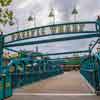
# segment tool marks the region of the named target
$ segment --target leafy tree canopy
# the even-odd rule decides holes
[[[12,0],[0,0],[0,4],[2,7],[9,6],[11,4]]]
[[[5,25],[11,20],[13,19],[13,12],[12,11],[8,9],[8,7],[12,2],[12,0],[0,0],[0,24]]]

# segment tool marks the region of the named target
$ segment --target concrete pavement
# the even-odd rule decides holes
[[[6,100],[29,100],[27,99],[32,100],[100,100],[100,97],[96,96],[91,89],[86,83],[84,79],[83,79],[78,71],[76,72],[77,71],[72,71],[70,72],[65,72],[64,74],[56,76],[56,77],[49,78],[45,80],[43,80],[39,82],[34,83],[30,85],[25,86],[19,89],[14,90],[14,93],[12,97]]]
[[[93,95],[89,96],[31,96],[33,95],[27,96],[28,95],[24,96],[23,95],[21,96],[14,96],[8,99],[9,100],[100,100],[100,97],[98,96],[93,96],[95,95],[91,96]]]

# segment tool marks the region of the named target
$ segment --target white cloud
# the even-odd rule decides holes
[[[31,4],[33,0],[25,0],[20,4],[19,5],[17,8],[19,9],[22,9],[27,7]]]

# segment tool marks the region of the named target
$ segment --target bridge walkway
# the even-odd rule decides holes
[[[85,100],[83,99],[90,100],[100,100],[100,97],[98,97],[94,94],[92,90],[87,83],[82,77],[83,76],[81,76],[79,71],[73,71],[69,72],[65,72],[64,74],[56,76],[56,77],[49,78],[45,80],[43,80],[39,82],[37,82],[33,84],[25,86],[19,89],[14,90],[14,93],[12,97],[6,100],[29,100],[27,99],[32,100],[57,100],[55,99],[60,100],[67,100],[65,99],[70,100]]]

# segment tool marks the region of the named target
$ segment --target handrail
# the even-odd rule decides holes
[[[19,53],[19,51],[13,49],[5,48],[4,49],[14,52]]]
[[[98,38],[90,49],[90,52],[92,52],[92,51],[96,45],[100,40],[100,38]]]

